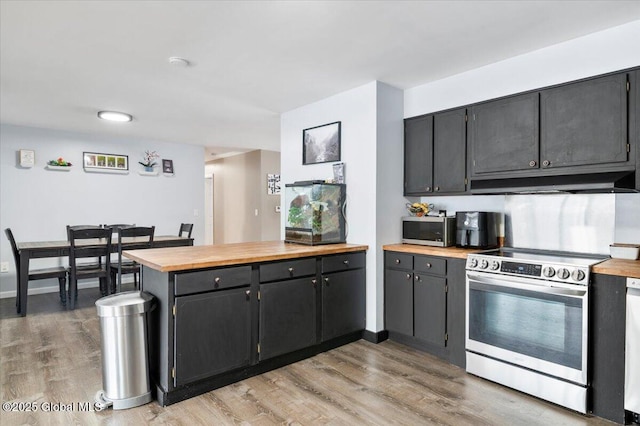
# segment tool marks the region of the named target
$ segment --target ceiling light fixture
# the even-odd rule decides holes
[[[119,122],[128,122],[132,121],[132,115],[120,112],[112,111],[99,111],[97,115],[100,119]]]
[[[169,57],[169,63],[175,66],[182,67],[186,67],[190,66],[190,62],[186,59],[178,57]]]

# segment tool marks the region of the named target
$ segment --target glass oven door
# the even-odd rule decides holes
[[[587,384],[587,352],[588,286],[554,283],[533,279],[467,271],[467,297],[466,350],[484,355],[583,385]]]

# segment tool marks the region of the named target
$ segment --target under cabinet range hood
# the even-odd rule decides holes
[[[473,194],[497,194],[520,193],[584,192],[597,193],[624,192],[640,192],[635,189],[636,176],[634,171],[623,171],[621,172],[607,172],[584,174],[529,177],[477,180],[471,180],[470,189]]]

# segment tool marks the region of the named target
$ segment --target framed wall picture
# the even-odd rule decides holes
[[[163,174],[167,174],[172,175],[174,174],[173,161],[170,159],[162,159],[162,166]]]
[[[104,172],[127,173],[129,168],[128,156],[124,155],[89,152],[83,152],[83,162],[84,170],[88,172]]]
[[[270,195],[276,195],[281,193],[280,176],[279,174],[267,174],[267,194]]]
[[[334,122],[303,130],[303,165],[340,161],[341,141],[341,122]]]

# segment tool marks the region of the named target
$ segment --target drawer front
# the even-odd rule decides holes
[[[385,257],[385,267],[388,268],[408,270],[413,270],[413,254],[402,253],[387,251]]]
[[[316,258],[305,258],[286,261],[281,261],[273,263],[263,264],[259,265],[259,270],[260,282],[265,282],[289,279],[315,275],[316,273]]]
[[[348,253],[326,256],[321,258],[322,268],[322,274],[326,273],[343,271],[364,268],[365,266],[365,252],[359,252],[357,253]]]
[[[414,258],[414,270],[431,274],[438,275],[446,275],[446,259],[437,257],[415,255]]]
[[[175,274],[175,295],[177,296],[206,291],[250,285],[251,281],[251,266],[241,266],[237,267],[221,268],[216,269]]]

